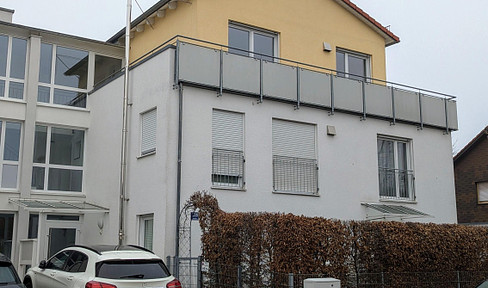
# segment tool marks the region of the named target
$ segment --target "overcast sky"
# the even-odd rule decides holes
[[[484,0],[364,0],[352,1],[402,39],[400,43],[387,48],[387,80],[452,95],[457,96],[458,108],[459,131],[452,133],[455,152],[459,151],[488,124],[488,58],[486,50],[488,46],[488,1]],[[105,41],[125,26],[126,0],[0,0],[0,7],[15,9],[14,23]],[[150,8],[158,0],[137,0],[144,11]],[[133,19],[142,13],[134,0],[132,16]],[[267,0],[279,3],[280,0]]]

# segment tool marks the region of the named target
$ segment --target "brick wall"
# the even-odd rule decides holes
[[[488,223],[488,204],[479,204],[476,185],[477,182],[483,182],[488,181],[488,142],[487,135],[482,135],[482,137],[467,151],[454,162],[455,182],[456,195],[457,213],[458,223]]]

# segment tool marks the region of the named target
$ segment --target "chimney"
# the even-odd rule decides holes
[[[12,22],[12,17],[15,11],[10,9],[5,9],[7,8],[0,7],[0,21],[5,22],[13,23]]]

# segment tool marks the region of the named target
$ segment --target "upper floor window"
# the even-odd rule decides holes
[[[18,185],[18,177],[20,152],[21,132],[21,123],[0,120],[0,188],[13,189],[17,189]]]
[[[414,200],[414,175],[412,167],[411,142],[408,140],[383,137],[378,137],[377,141],[378,157],[379,180],[380,198],[395,199]]]
[[[0,97],[5,97],[15,99],[23,99],[24,91],[26,58],[27,46],[27,40],[8,36],[0,35]]]
[[[277,34],[272,32],[237,24],[229,24],[228,39],[229,52],[235,54],[259,58],[268,61],[274,61],[274,57],[278,57],[278,38]]]
[[[72,129],[37,125],[35,133],[34,153],[32,179],[32,189],[39,190],[74,192],[82,192],[82,187],[84,148],[84,131]]]
[[[272,142],[273,164],[273,187],[274,191],[281,192],[318,195],[318,169],[316,155],[316,144],[315,125],[282,120],[276,119],[272,119]]]
[[[212,119],[212,185],[222,187],[231,187],[242,188],[244,185],[244,155],[243,151],[244,145],[244,114],[240,113],[218,110],[213,110]]]
[[[50,44],[42,43],[41,48],[38,94],[38,102],[48,103],[86,108],[87,87],[88,73],[88,52],[84,51]]]
[[[370,77],[370,60],[369,56],[364,54],[343,50],[338,49],[336,52],[336,68],[338,76],[362,81],[366,81],[367,78]]]
[[[156,108],[141,114],[141,156],[147,155],[156,152],[156,144],[157,122],[157,112]]]

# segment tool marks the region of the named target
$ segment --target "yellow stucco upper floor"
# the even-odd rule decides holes
[[[336,51],[344,51],[353,55],[365,56],[367,60],[368,77],[386,80],[385,47],[399,42],[399,38],[389,31],[349,0],[305,0],[301,1],[291,0],[161,0],[132,23],[130,51],[130,60],[134,61],[176,35],[186,36],[225,45],[229,44],[229,25],[247,30],[274,36],[274,56],[336,70]],[[122,42],[126,31],[122,30],[107,41],[112,42]],[[330,50],[324,49],[324,41]]]

